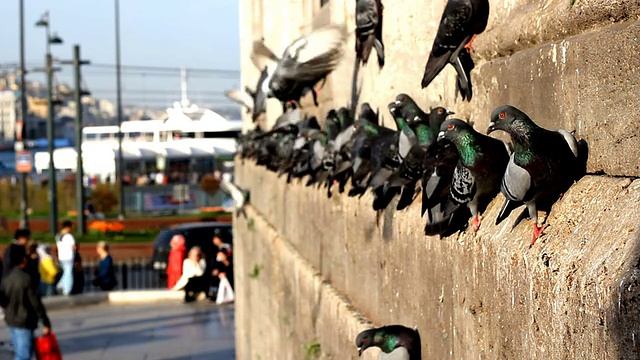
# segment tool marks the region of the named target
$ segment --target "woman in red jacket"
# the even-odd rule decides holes
[[[169,289],[173,288],[182,275],[182,267],[185,254],[185,240],[184,236],[180,235],[174,235],[170,242],[171,250],[168,257],[167,272],[167,286]]]

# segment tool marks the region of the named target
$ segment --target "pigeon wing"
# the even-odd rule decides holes
[[[235,89],[233,90],[229,90],[225,91],[225,96],[232,101],[236,103],[241,105],[251,111],[253,110],[253,98],[248,94],[244,91]]]
[[[262,71],[266,68],[268,69],[272,69],[276,67],[279,60],[277,56],[265,45],[263,40],[254,40],[251,56],[251,60],[258,70]]]
[[[518,165],[514,161],[514,154],[511,154],[510,159],[501,183],[501,191],[506,198],[511,201],[523,201],[527,200],[528,196],[532,191],[531,176],[528,171]]]
[[[342,57],[342,49],[346,39],[346,27],[332,25],[324,27],[296,40],[286,49],[280,62],[279,62],[274,75],[275,78],[289,79],[300,82],[305,81],[311,81],[324,77],[335,69]]]

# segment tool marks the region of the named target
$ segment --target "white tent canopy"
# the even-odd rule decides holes
[[[227,156],[233,155],[235,151],[235,139],[186,139],[163,143],[149,143],[127,142],[122,143],[123,158],[127,161],[144,160],[152,160],[162,157],[169,159],[185,159]],[[115,164],[118,154],[117,144],[106,142],[89,142],[82,145],[84,172],[88,175],[106,176],[115,174]],[[54,154],[54,165],[56,169],[76,171],[77,154],[73,147],[55,149]],[[49,152],[36,152],[35,157],[35,168],[38,174],[49,168]]]

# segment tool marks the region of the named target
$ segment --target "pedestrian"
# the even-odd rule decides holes
[[[39,263],[38,268],[40,276],[39,295],[42,296],[51,296],[55,295],[55,279],[58,273],[58,269],[51,255],[51,248],[48,244],[43,244],[38,246],[37,250],[36,250],[39,256]]]
[[[231,250],[231,245],[227,243],[222,240],[220,230],[216,229],[214,233],[214,236],[212,240],[215,247],[215,249],[216,253],[221,250],[225,250],[226,251],[231,255],[232,251]]]
[[[206,267],[206,262],[202,255],[201,249],[197,246],[193,246],[189,251],[188,257],[184,260],[182,268],[182,275],[172,289],[175,290],[180,290],[184,289],[185,293],[184,301],[189,302],[194,301],[200,293],[207,291],[209,286],[209,278],[204,276]]]
[[[169,289],[173,288],[181,276],[182,272],[183,261],[185,257],[185,240],[184,236],[177,234],[172,237],[170,244],[171,249],[168,258],[168,262],[166,271],[167,273],[167,286]]]
[[[67,220],[62,223],[62,227],[59,234],[56,237],[56,244],[59,262],[62,269],[62,276],[58,284],[58,288],[63,295],[70,295],[73,289],[74,271],[74,262],[76,251],[76,243],[75,239],[71,233],[72,227],[72,222]]]
[[[76,249],[74,254],[73,269],[73,284],[71,292],[72,295],[79,294],[84,291],[85,281],[85,276],[83,266],[83,261],[81,255],[79,251],[79,244],[76,243]]]
[[[27,261],[27,265],[24,270],[30,275],[31,279],[31,284],[34,291],[37,295],[39,292],[40,279],[39,266],[39,257],[37,252],[38,242],[34,240],[29,240],[26,245]]]
[[[27,264],[26,248],[17,246],[11,251],[9,259],[13,269],[5,278],[0,286],[0,304],[4,309],[4,318],[8,328],[15,354],[15,360],[30,360],[34,352],[34,331],[38,326],[38,322],[42,320],[44,336],[51,333],[51,325],[45,309],[41,301],[32,288],[30,276],[24,270]]]
[[[3,270],[2,272],[4,277],[8,276],[12,268],[10,258],[12,253],[16,247],[24,248],[26,252],[25,246],[30,239],[31,234],[29,230],[22,228],[24,229],[19,229],[14,233],[14,237],[10,245],[6,249],[3,258]]]
[[[101,290],[108,291],[113,289],[117,285],[112,258],[109,252],[109,244],[104,241],[100,241],[97,245],[96,249],[97,253],[100,258],[100,261],[96,270],[95,277],[93,281],[93,285],[100,288]]]

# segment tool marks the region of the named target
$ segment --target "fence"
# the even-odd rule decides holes
[[[155,289],[166,288],[166,278],[163,271],[154,270],[148,259],[142,258],[136,258],[125,261],[114,262],[115,274],[118,283],[114,290],[132,290]],[[83,292],[91,292],[102,291],[92,284],[98,265],[97,261],[92,260],[83,262],[83,279],[78,279],[84,283]]]

